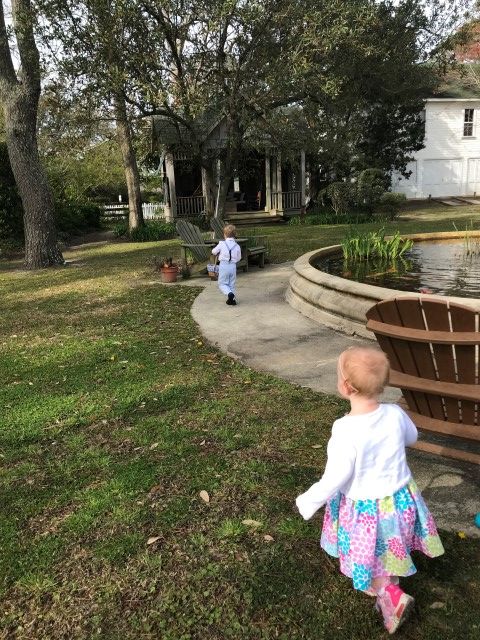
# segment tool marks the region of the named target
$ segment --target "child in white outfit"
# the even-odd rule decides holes
[[[417,438],[416,427],[405,412],[395,404],[380,404],[378,398],[388,380],[389,364],[384,353],[374,348],[354,347],[342,353],[338,362],[338,390],[341,396],[350,401],[351,413],[335,421],[327,448],[328,458],[323,477],[306,492],[297,498],[296,503],[301,515],[308,521],[320,507],[326,505],[320,546],[331,555],[340,559],[340,571],[351,578],[355,588],[377,597],[377,609],[383,614],[384,624],[389,633],[394,633],[407,616],[415,600],[398,586],[398,576],[410,576],[417,571],[409,554],[413,550],[421,551],[431,558],[441,555],[444,551],[432,516],[429,512],[407,465],[405,447],[415,442]]]
[[[212,250],[212,254],[219,255],[219,270],[218,283],[219,289],[227,296],[226,305],[236,305],[235,293],[236,281],[236,264],[241,260],[241,251],[240,247],[235,240],[236,234],[236,229],[234,225],[229,224],[224,227],[224,240],[219,242]]]

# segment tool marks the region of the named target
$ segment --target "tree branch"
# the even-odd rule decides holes
[[[4,15],[3,2],[0,1],[0,96],[6,96],[8,92],[12,91],[18,83],[12,61]]]
[[[31,5],[30,0],[12,0],[12,12],[14,29],[21,61],[21,68],[19,74],[20,78],[25,80],[30,89],[40,92],[40,68],[39,53],[35,42],[33,25],[34,17]]]

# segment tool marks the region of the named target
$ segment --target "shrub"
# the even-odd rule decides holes
[[[347,212],[354,199],[353,195],[354,189],[351,183],[343,182],[334,182],[327,187],[326,192],[331,201],[332,207],[337,217],[344,216]]]
[[[9,260],[17,256],[22,253],[23,249],[23,240],[19,239],[11,238],[3,239],[5,238],[0,238],[0,258]]]
[[[389,186],[389,181],[384,172],[379,169],[366,169],[359,174],[356,185],[355,203],[357,207],[365,209],[371,213],[379,203],[383,194]]]
[[[7,240],[23,240],[23,211],[21,201],[15,183],[8,156],[7,148],[5,143],[0,143],[0,239]]]
[[[75,235],[90,230],[101,228],[101,212],[98,206],[88,203],[80,204],[75,202],[61,201],[55,203],[55,210],[57,229],[62,233],[66,235]]]
[[[406,200],[405,194],[388,192],[384,192],[380,198],[379,202],[375,210],[380,214],[384,214],[388,219],[393,220],[397,216],[399,211]]]
[[[120,238],[127,237],[128,235],[128,223],[125,221],[123,221],[118,223],[113,226],[113,233],[114,237]]]
[[[340,217],[333,211],[323,210],[318,213],[313,211],[304,217],[298,216],[291,217],[287,223],[291,226],[297,226],[303,224],[312,226],[319,225],[352,224],[359,224],[371,222],[373,218],[371,214],[364,212],[358,212],[354,211],[347,213]]]
[[[123,237],[134,242],[147,242],[171,239],[176,237],[176,230],[174,224],[163,220],[150,220],[145,222],[145,224],[131,231],[128,230],[128,222],[123,222],[116,224],[113,230],[115,237]]]

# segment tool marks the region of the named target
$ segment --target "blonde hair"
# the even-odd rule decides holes
[[[236,236],[236,227],[232,224],[226,224],[223,229],[224,237],[229,238],[235,238]]]
[[[351,347],[341,354],[339,360],[339,370],[343,378],[350,386],[353,390],[366,397],[372,397],[380,395],[388,382],[390,370],[390,365],[386,354],[379,349],[374,347]]]

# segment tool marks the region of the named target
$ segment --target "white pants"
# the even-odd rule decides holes
[[[227,297],[229,293],[233,293],[235,296],[236,274],[236,263],[232,262],[220,261],[219,266],[218,287]]]

